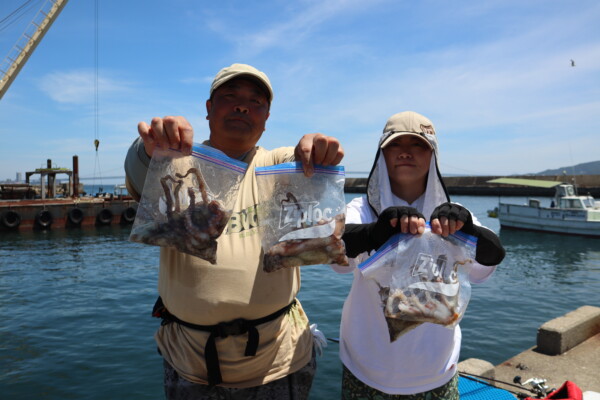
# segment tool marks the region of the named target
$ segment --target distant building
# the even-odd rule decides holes
[[[16,175],[16,182],[19,183],[23,182],[23,176],[22,172],[17,172]]]

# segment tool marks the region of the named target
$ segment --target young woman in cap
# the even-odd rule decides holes
[[[344,239],[354,275],[354,281],[343,308],[340,331],[340,357],[343,364],[342,399],[459,399],[457,365],[460,351],[461,331],[458,325],[452,329],[432,323],[423,323],[390,343],[388,327],[381,309],[379,290],[375,282],[364,278],[356,266],[382,245],[392,235],[399,232],[418,234],[424,232],[426,217],[430,220],[432,232],[446,236],[459,230],[477,237],[476,263],[468,277],[473,284],[487,280],[504,257],[504,250],[497,236],[490,230],[482,227],[466,208],[451,202],[439,172],[437,161],[438,156],[436,132],[431,121],[418,113],[408,111],[393,115],[387,122],[378,146],[374,163],[368,179],[366,196],[356,198],[348,204]],[[333,266],[337,272],[348,272],[348,268]]]

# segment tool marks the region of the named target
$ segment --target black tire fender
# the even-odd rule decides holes
[[[129,224],[129,223],[133,223],[135,219],[137,211],[136,209],[132,207],[128,207],[122,212],[121,217],[121,222]]]
[[[84,218],[84,214],[82,210],[78,207],[74,207],[68,211],[67,217],[70,224],[77,226],[81,224]]]
[[[18,227],[20,225],[21,221],[21,217],[19,213],[13,210],[9,210],[4,213],[3,213],[1,218],[0,219],[0,223],[5,227],[10,229],[14,229]]]
[[[41,210],[36,214],[35,219],[35,223],[37,227],[44,229],[50,228],[52,224],[53,220],[53,217],[49,210]]]
[[[107,208],[103,208],[97,215],[96,222],[100,225],[107,225],[111,224],[112,220],[113,214],[111,210]]]

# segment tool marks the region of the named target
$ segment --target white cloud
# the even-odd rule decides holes
[[[74,70],[63,72],[51,72],[42,77],[39,84],[40,88],[53,100],[60,103],[73,104],[88,104],[94,102],[96,76],[94,71],[86,70]],[[121,92],[128,90],[129,84],[112,79],[100,74],[97,79],[98,87],[98,95]]]
[[[207,21],[207,26],[221,37],[234,44],[240,56],[257,55],[272,49],[286,49],[293,48],[301,44],[310,45],[310,41],[315,39],[312,35],[324,24],[343,15],[355,14],[363,10],[375,7],[383,0],[372,0],[368,2],[360,0],[328,0],[314,1],[310,0],[297,3],[289,3],[287,7],[280,11],[268,24],[248,26],[241,24],[233,23],[222,18],[216,18],[212,14]]]
[[[184,78],[179,81],[182,83],[188,85],[195,85],[211,83],[214,77],[210,76],[199,77],[197,76],[192,76],[190,77]]]

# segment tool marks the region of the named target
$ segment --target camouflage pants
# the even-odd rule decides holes
[[[410,395],[397,395],[387,394],[377,390],[363,383],[357,378],[343,365],[342,390],[342,400],[459,400],[458,381],[458,374],[455,375],[449,382],[442,386],[426,392]]]
[[[308,396],[316,370],[316,356],[313,350],[313,356],[310,362],[298,371],[285,377],[260,386],[248,388],[226,388],[218,386],[211,387],[207,385],[192,383],[181,377],[170,364],[164,361],[164,385],[166,400],[197,400],[201,399],[214,400],[270,400],[274,399],[281,400],[306,400]]]

